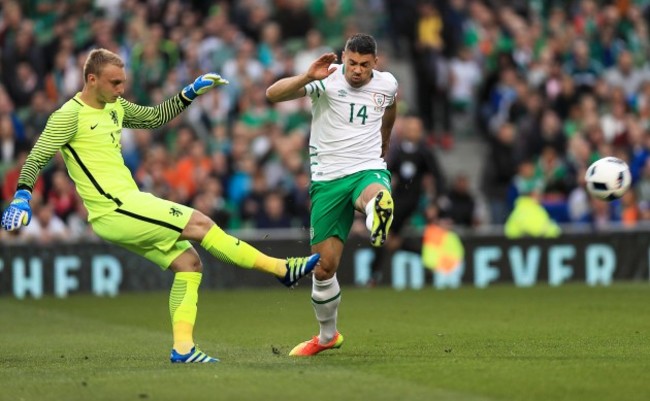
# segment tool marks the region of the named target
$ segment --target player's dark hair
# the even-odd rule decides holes
[[[84,78],[84,82],[87,82],[88,76],[91,74],[98,76],[105,65],[110,64],[121,68],[125,65],[122,59],[117,54],[105,49],[101,48],[99,49],[95,49],[90,52],[85,62],[83,74]]]
[[[375,40],[371,35],[359,33],[350,37],[347,41],[345,46],[345,50],[361,54],[371,54],[376,56],[377,52],[377,44]]]

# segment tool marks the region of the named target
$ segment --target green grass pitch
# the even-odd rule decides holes
[[[50,298],[20,301],[5,297],[0,299],[0,400],[25,401],[120,400],[266,400],[270,401],[429,400],[522,400],[531,401],[590,400],[649,400],[650,391],[650,283],[620,284],[605,288],[592,288],[577,284],[553,288],[545,286],[523,289],[510,286],[497,286],[481,290],[469,287],[451,291],[403,291],[344,288],[338,326],[347,339],[342,348],[311,358],[288,358],[291,347],[318,332],[309,300],[308,282],[301,289],[287,290],[201,291],[196,338],[203,350],[222,359],[222,363],[205,365],[173,365],[169,363],[170,337],[166,292],[123,294],[114,299],[77,295],[64,300]]]

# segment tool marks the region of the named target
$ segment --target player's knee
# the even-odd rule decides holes
[[[202,213],[201,212],[195,211],[193,214],[191,222],[195,226],[202,231],[206,231],[206,232],[215,224],[209,217]]]
[[[202,262],[197,252],[192,248],[191,248],[185,252],[175,259],[170,266],[171,270],[176,273],[181,272],[196,272],[201,273],[203,268]]]
[[[199,256],[197,255],[192,255],[193,257],[189,260],[188,265],[188,269],[193,272],[202,272],[203,268],[202,262]]]
[[[334,276],[337,270],[338,266],[338,262],[327,258],[321,258],[318,266],[314,270],[314,277],[318,280],[326,280]]]
[[[201,240],[215,223],[206,215],[196,210],[194,210],[190,219],[183,231],[183,238],[199,241]]]

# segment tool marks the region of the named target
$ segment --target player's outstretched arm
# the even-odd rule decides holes
[[[196,97],[205,93],[214,88],[228,84],[229,82],[216,73],[206,73],[195,79],[195,81],[188,85],[178,94],[156,106],[143,106],[132,103],[123,98],[119,99],[124,109],[124,113],[123,126],[127,128],[148,129],[155,129],[167,123],[185,110]]]
[[[304,86],[313,81],[325,79],[335,71],[337,67],[331,67],[331,64],[335,62],[338,57],[333,53],[326,53],[321,56],[315,61],[311,65],[306,73],[282,79],[278,81],[269,87],[266,92],[267,99],[272,102],[280,102],[295,99],[305,95]]]
[[[28,225],[31,220],[32,212],[29,202],[32,198],[31,194],[28,190],[21,189],[16,192],[12,201],[7,209],[2,213],[1,224],[2,228],[9,231],[15,230],[25,225]]]

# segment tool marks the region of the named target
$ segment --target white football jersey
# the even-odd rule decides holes
[[[386,168],[386,164],[381,156],[382,142],[380,130],[385,109],[394,103],[398,85],[394,76],[388,72],[373,71],[371,80],[363,87],[355,88],[349,85],[344,76],[343,66],[339,64],[337,70],[324,80],[314,81],[305,86],[306,94],[310,96],[312,101],[312,114],[311,133],[309,145],[312,181],[326,181],[340,178],[364,170]]]

